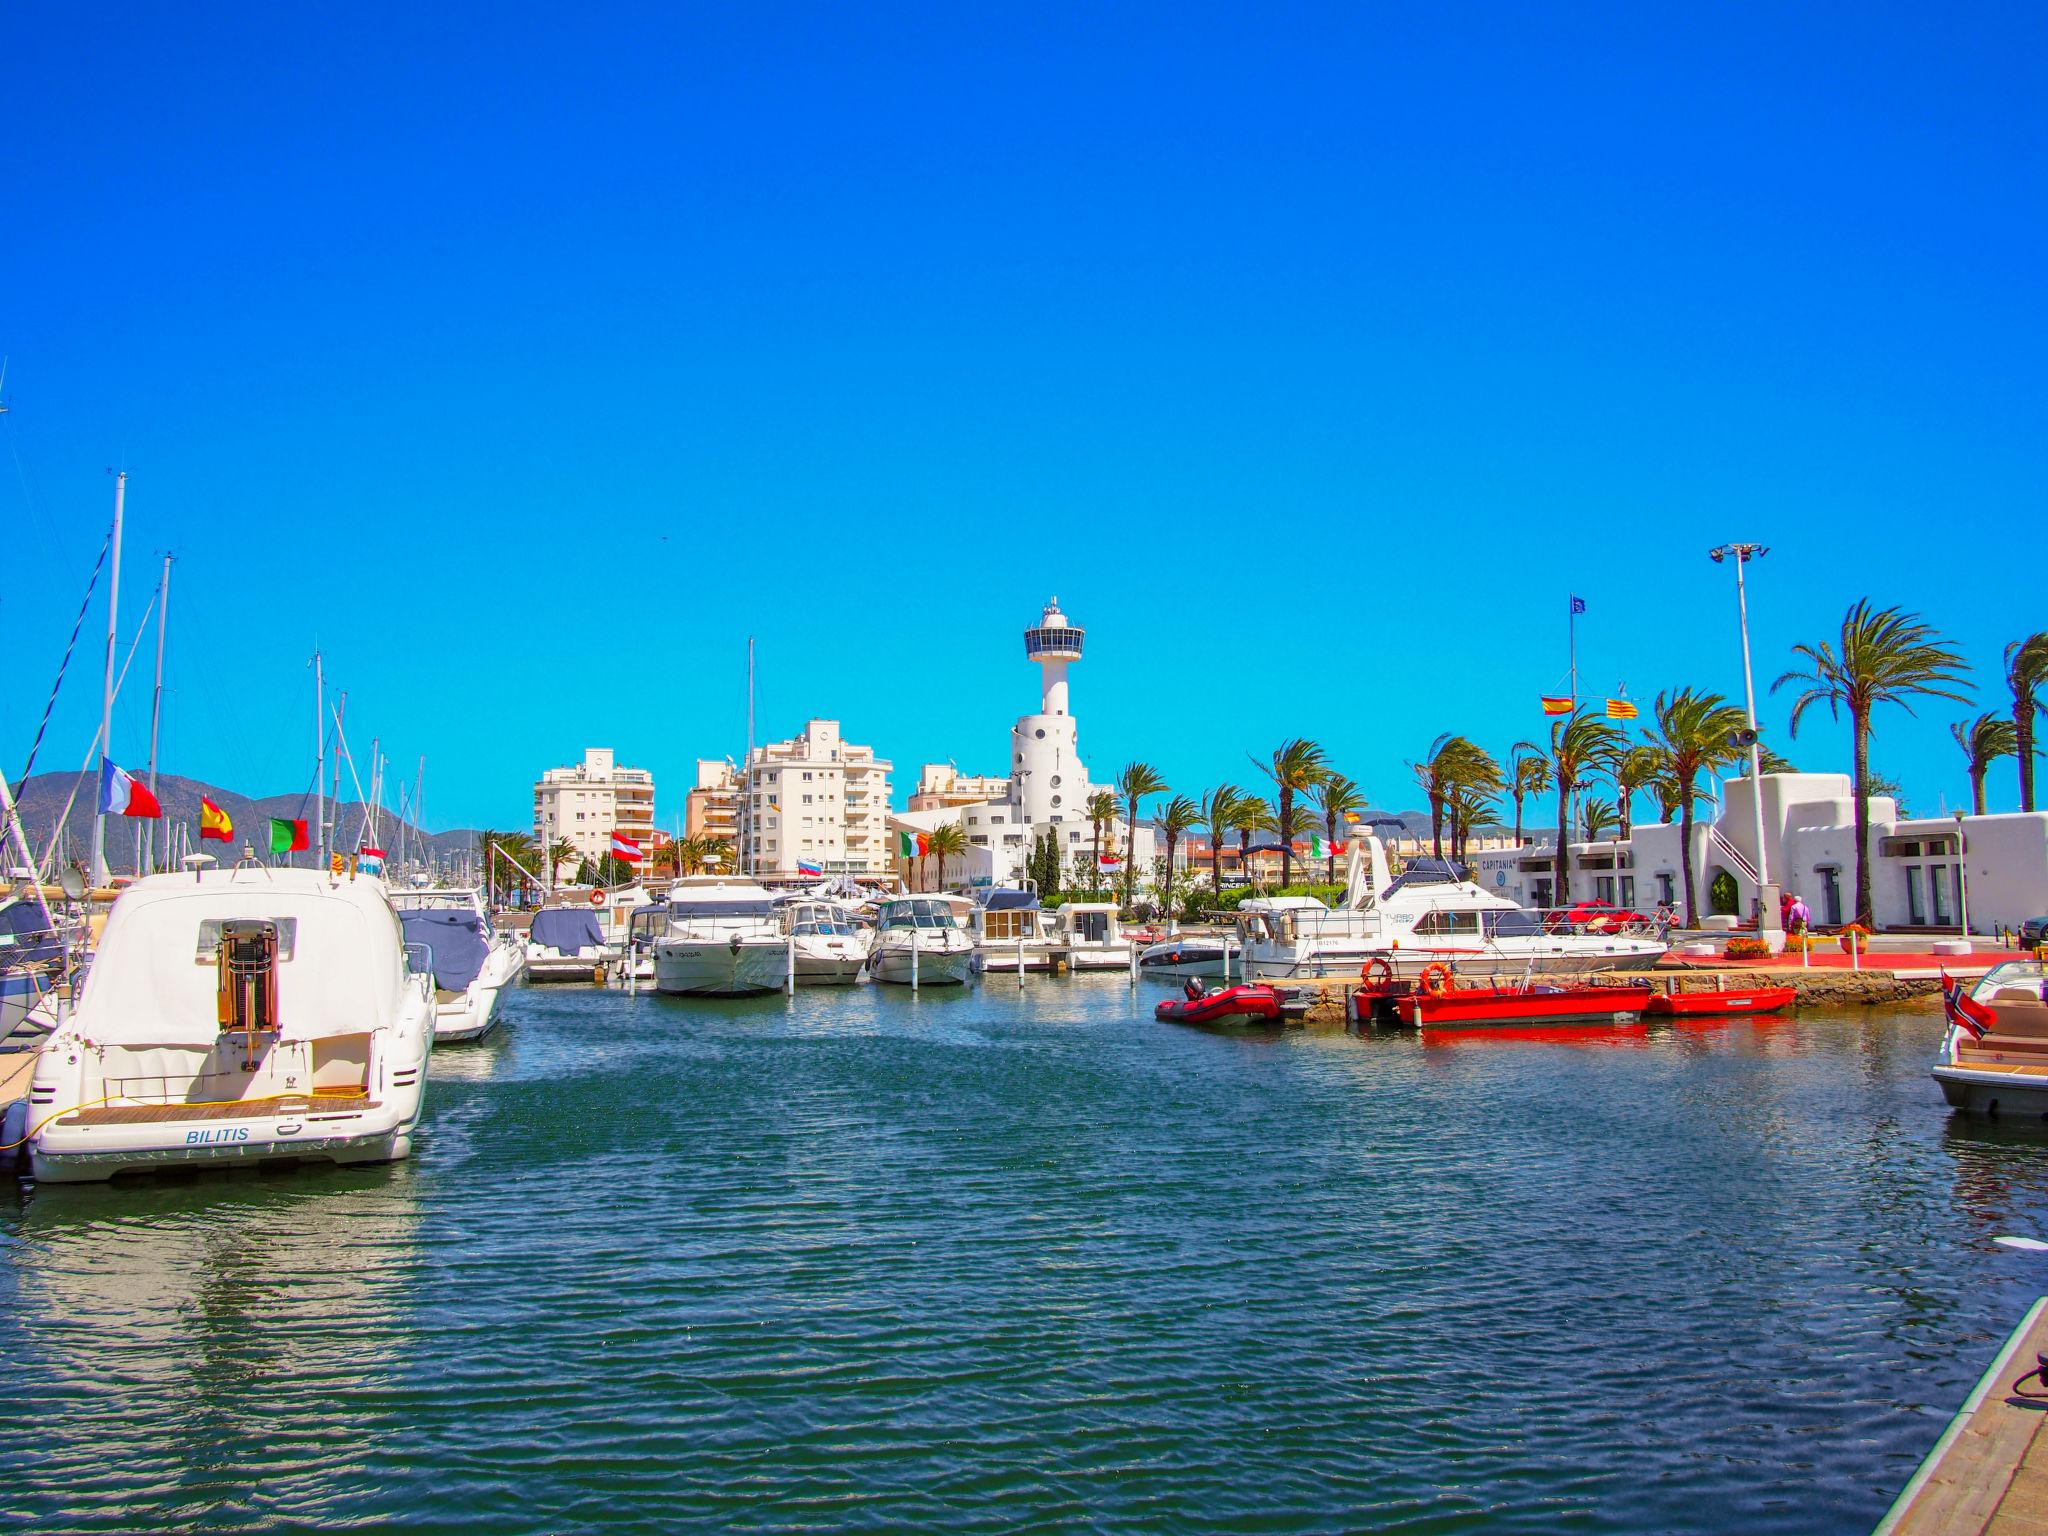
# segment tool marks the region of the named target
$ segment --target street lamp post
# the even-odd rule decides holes
[[[1761,791],[1760,746],[1747,618],[1744,566],[1768,553],[1768,547],[1753,543],[1729,543],[1710,550],[1708,556],[1718,564],[1733,556],[1736,565],[1739,621],[1743,659],[1754,836],[1756,850],[1760,931],[1774,930],[1780,926],[1771,883],[1765,839]]]
[[[1954,814],[1957,830],[1957,872],[1960,930],[1963,938],[1967,941],[1970,933],[1968,918],[1967,889],[1967,870],[1964,811],[1958,809]]]

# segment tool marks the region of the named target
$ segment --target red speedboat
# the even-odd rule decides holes
[[[1650,1015],[1664,1017],[1707,1017],[1751,1013],[1767,1013],[1782,1010],[1795,1000],[1797,990],[1788,986],[1744,989],[1706,990],[1677,993],[1658,993],[1651,996],[1643,1011]]]
[[[1161,1001],[1155,1007],[1155,1018],[1161,1021],[1227,1027],[1279,1024],[1281,1016],[1281,999],[1273,987],[1259,984],[1242,984]]]
[[[1493,1024],[1627,1023],[1637,1019],[1652,997],[1649,985],[1600,985],[1556,986],[1511,984],[1425,989],[1397,999],[1396,1010],[1403,1021],[1415,1027],[1458,1027]]]

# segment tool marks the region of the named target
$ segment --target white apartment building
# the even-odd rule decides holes
[[[807,864],[827,875],[886,875],[892,867],[886,825],[889,811],[891,762],[877,758],[873,748],[844,742],[838,721],[811,719],[798,737],[757,747],[745,767],[739,814],[742,866],[762,879],[800,879]]]
[[[929,763],[921,767],[917,790],[909,797],[908,810],[915,811],[979,804],[1006,798],[1010,792],[1011,780],[1006,777],[962,774],[952,763],[937,764]]]
[[[573,845],[581,858],[596,862],[609,852],[615,829],[649,847],[653,842],[655,781],[651,771],[616,765],[613,748],[588,748],[580,765],[547,770],[533,786],[533,819],[535,840],[544,848],[561,839]]]

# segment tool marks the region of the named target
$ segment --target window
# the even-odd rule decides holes
[[[1043,739],[1046,733],[1043,727],[1035,729],[1035,737],[1038,739]]]
[[[221,919],[204,919],[199,924],[195,961],[199,963],[215,963],[222,926]],[[296,917],[271,920],[277,934],[277,957],[280,962],[291,961],[295,949]]]
[[[1054,794],[1051,798],[1051,805],[1058,806],[1062,803],[1060,794]]]
[[[1929,867],[1928,873],[1932,896],[1933,919],[1936,924],[1946,924],[1951,922],[1949,895],[1950,881],[1950,867],[1946,865],[1934,865]]]
[[[1635,879],[1631,874],[1620,877],[1620,904],[1626,908],[1633,908],[1635,904]]]
[[[1658,889],[1658,901],[1666,905],[1675,905],[1675,877],[1669,873],[1660,873],[1655,876]]]
[[[1923,871],[1919,865],[1910,865],[1905,868],[1908,899],[1908,920],[1911,925],[1920,926],[1924,924],[1923,890]]]
[[[1050,781],[1055,788],[1060,787],[1061,781],[1061,776],[1057,774],[1053,774]]]
[[[802,804],[809,805],[813,803],[813,796],[807,793],[802,796]]]

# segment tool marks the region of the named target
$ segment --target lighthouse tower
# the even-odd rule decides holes
[[[1040,711],[1022,716],[1013,729],[1012,800],[1022,811],[1021,819],[1029,825],[1086,820],[1085,805],[1090,792],[1086,771],[1077,753],[1077,727],[1069,709],[1067,668],[1082,656],[1084,631],[1064,617],[1056,597],[1048,602],[1038,623],[1024,631],[1026,656],[1039,664],[1042,673]]]

